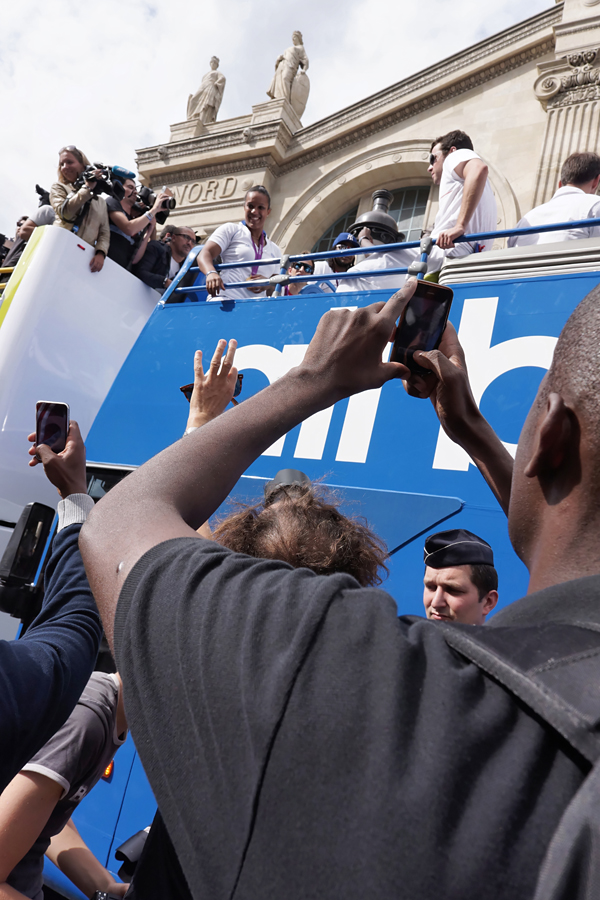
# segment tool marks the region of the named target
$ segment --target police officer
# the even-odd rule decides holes
[[[498,575],[493,563],[493,551],[489,544],[477,535],[463,529],[457,529],[433,534],[426,539],[424,550],[425,571],[423,601],[427,618],[436,621],[452,621],[466,624],[483,625],[486,617],[496,606],[498,599]]]

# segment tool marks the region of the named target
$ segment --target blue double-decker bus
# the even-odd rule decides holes
[[[86,440],[90,494],[96,499],[130,471],[182,436],[187,417],[187,404],[178,387],[192,380],[194,352],[198,349],[210,357],[219,338],[238,339],[235,364],[244,376],[241,403],[301,361],[321,316],[330,309],[361,307],[390,296],[391,290],[304,293],[258,300],[208,301],[191,252],[178,280],[158,303],[156,294],[108,260],[105,286],[91,297],[81,288],[86,261],[79,259],[75,236],[61,229],[37,229],[36,240],[11,278],[0,313],[0,410],[4,423],[0,438],[0,536],[6,538],[24,503],[34,500],[54,504],[56,498],[40,472],[27,470],[25,434],[30,431],[36,399],[67,400]],[[349,398],[311,417],[271,446],[244,474],[232,495],[244,501],[260,497],[264,483],[284,467],[298,469],[330,486],[341,496],[344,512],[364,517],[388,545],[389,576],[382,586],[395,598],[400,614],[422,614],[423,544],[426,534],[444,528],[466,528],[484,537],[493,547],[500,581],[498,609],[525,594],[528,574],[510,546],[505,517],[475,466],[443,433],[430,403],[409,397],[399,381]],[[446,264],[439,279],[455,291],[450,316],[464,348],[473,391],[482,411],[509,450],[514,452],[523,422],[550,361],[558,335],[576,304],[600,282],[600,246],[592,239],[480,253]],[[94,853],[116,875],[120,865],[113,853],[125,840],[151,823],[156,806],[131,738],[115,757],[114,768],[80,804],[73,821]],[[83,896],[48,862],[46,881],[67,897]]]

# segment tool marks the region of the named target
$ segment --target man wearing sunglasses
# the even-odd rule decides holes
[[[492,248],[493,238],[477,244],[467,242],[453,243],[464,234],[495,231],[497,227],[497,211],[496,202],[488,180],[488,167],[474,150],[470,136],[457,130],[435,139],[431,147],[428,171],[434,184],[439,186],[439,206],[431,236],[436,239],[437,250],[430,254],[431,262],[437,264],[429,269],[437,272],[445,256],[456,258]]]
[[[195,232],[189,227],[181,226],[173,229],[170,242],[166,244],[157,240],[150,241],[144,255],[140,261],[133,269],[133,273],[145,283],[154,288],[162,295],[169,286],[191,249],[195,246],[197,239]]]
[[[439,206],[431,236],[436,241],[428,257],[428,273],[440,272],[446,258],[456,258],[491,249],[494,238],[479,242],[454,242],[465,234],[492,232],[497,229],[497,210],[496,201],[488,180],[488,167],[474,150],[470,137],[459,129],[436,138],[431,145],[428,170],[434,185],[439,185]],[[385,287],[392,288],[400,287],[396,275],[385,279],[359,277],[347,280],[340,286],[340,290],[361,290]],[[389,263],[374,261],[372,269],[385,268],[392,264],[399,267],[407,266],[421,258],[419,248],[397,250],[389,255]],[[359,271],[360,264],[355,267]]]

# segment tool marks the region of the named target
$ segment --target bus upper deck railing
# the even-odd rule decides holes
[[[409,267],[400,267],[377,269],[371,271],[347,272],[293,276],[286,275],[288,266],[299,261],[316,261],[371,254],[381,255],[395,250],[421,248],[420,262],[412,270],[420,279],[424,274],[428,253],[436,242],[436,238],[426,237],[419,240],[348,249],[327,251],[304,254],[284,254],[281,258],[253,259],[231,263],[223,263],[213,266],[219,272],[237,268],[250,268],[278,265],[281,273],[269,277],[225,284],[225,289],[255,288],[275,286],[276,298],[283,286],[295,283],[327,282],[332,276],[337,280],[368,277],[383,277],[409,273]],[[600,227],[600,218],[592,218],[517,229],[508,229],[464,235],[456,239],[454,243],[480,243],[484,241],[518,235],[525,235],[567,230],[595,225]],[[196,294],[206,292],[204,285],[181,286],[181,282],[189,272],[201,272],[195,260],[202,247],[198,246],[191,250],[172,283],[161,299],[163,303],[185,301],[185,296],[175,299],[174,295]]]

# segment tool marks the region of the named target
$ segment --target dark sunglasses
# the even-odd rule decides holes
[[[237,376],[237,380],[233,395],[232,402],[235,406],[239,404],[234,398],[238,397],[241,392],[243,378],[243,374],[239,373]],[[191,383],[180,387],[180,390],[184,395],[188,402],[190,403],[194,385],[195,384]]]
[[[432,166],[435,164],[436,160],[436,156],[432,153],[430,153],[429,158],[429,165]]]
[[[74,145],[68,145],[63,147],[59,150],[59,154],[65,151],[71,152],[75,151],[79,152],[77,147]]]
[[[298,263],[292,264],[294,269],[299,270],[303,269],[307,274],[314,274],[314,267],[309,263],[298,262]]]

